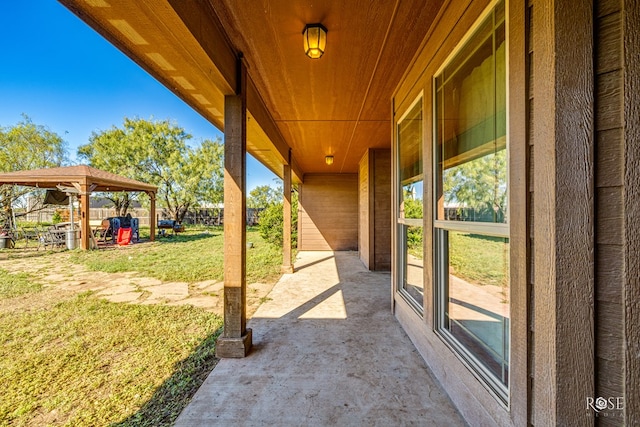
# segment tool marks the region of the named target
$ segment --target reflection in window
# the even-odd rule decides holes
[[[444,286],[448,297],[444,305],[444,313],[443,325],[457,341],[472,352],[475,358],[503,384],[508,385],[509,337],[509,249],[508,238],[494,237],[444,230],[438,231],[438,240],[448,255],[442,267]]]
[[[436,147],[437,169],[436,193],[438,204],[436,214],[437,220],[507,223],[506,87],[505,36],[504,7],[500,4],[496,9],[495,19],[489,19],[482,24],[472,39],[436,78],[436,113],[438,117],[436,133],[438,142]]]
[[[401,235],[403,239],[402,246],[403,266],[401,288],[405,295],[410,297],[412,301],[420,307],[422,307],[424,302],[424,290],[423,279],[424,275],[423,248],[422,244],[423,236],[423,226],[412,226],[402,225]]]
[[[397,146],[399,183],[398,196],[398,232],[400,248],[398,252],[399,278],[399,290],[417,309],[421,310],[423,306],[424,293],[423,248],[423,170],[422,153],[423,135],[422,102],[420,98],[409,110],[407,114],[398,122]]]
[[[508,393],[509,352],[510,340],[508,194],[508,145],[506,135],[506,75],[504,2],[499,2],[466,43],[435,78],[434,209],[434,253],[438,331],[496,393],[505,401]]]

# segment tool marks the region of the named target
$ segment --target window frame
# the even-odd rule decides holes
[[[396,193],[394,214],[395,220],[395,235],[397,236],[396,247],[396,260],[398,268],[395,272],[397,286],[395,292],[403,298],[416,314],[423,318],[425,314],[425,300],[428,296],[424,289],[424,273],[423,276],[423,300],[421,305],[404,287],[407,261],[406,250],[404,247],[405,233],[402,229],[403,226],[421,227],[423,235],[423,269],[425,260],[424,253],[424,248],[425,218],[424,213],[425,203],[424,190],[426,183],[425,178],[429,175],[425,172],[424,163],[420,174],[423,190],[422,198],[423,210],[423,218],[401,218],[400,213],[401,201],[403,197],[402,192],[402,187],[400,163],[401,159],[400,152],[400,125],[412,111],[420,103],[421,113],[422,127],[420,136],[421,140],[422,157],[424,157],[425,141],[425,103],[424,90],[421,90],[417,95],[405,109],[403,113],[394,123],[395,144],[395,171],[394,184]]]
[[[512,343],[513,323],[510,316],[508,331],[509,343],[508,358],[509,374],[507,384],[503,384],[489,369],[445,327],[445,317],[448,301],[444,294],[449,292],[444,288],[445,278],[448,272],[448,241],[440,236],[443,232],[454,231],[468,233],[477,233],[488,236],[507,238],[511,248],[511,226],[512,220],[510,215],[511,199],[508,200],[506,212],[507,222],[501,223],[444,220],[438,220],[437,205],[438,155],[438,110],[437,106],[438,94],[438,77],[442,76],[447,67],[475,36],[477,31],[495,12],[498,4],[502,1],[504,9],[505,37],[505,46],[508,53],[508,24],[508,0],[497,0],[493,0],[460,40],[456,46],[437,69],[431,77],[432,95],[432,141],[430,149],[432,150],[432,180],[430,184],[432,189],[431,212],[433,220],[429,225],[432,229],[432,249],[433,281],[432,287],[433,309],[433,332],[454,352],[458,358],[503,406],[509,410],[512,390],[512,363],[513,347]],[[509,129],[509,79],[508,68],[509,59],[507,53],[504,58],[506,71],[505,113],[506,117],[506,172],[507,180],[506,195],[510,194],[512,190],[510,167],[511,163]],[[509,278],[509,313],[512,308],[512,282]],[[509,272],[511,268],[511,259],[509,259]],[[495,23],[492,30],[494,34],[496,29]],[[443,87],[447,81],[442,82]]]

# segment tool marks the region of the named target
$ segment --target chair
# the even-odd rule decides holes
[[[129,245],[131,241],[132,234],[132,230],[130,227],[126,228],[122,227],[123,228],[119,228],[117,238],[117,244],[120,246]]]
[[[95,237],[97,241],[101,240],[106,243],[107,236],[108,237],[112,234],[111,223],[108,219],[103,219],[101,225],[95,228],[94,231],[94,237]]]
[[[62,247],[66,246],[66,241],[65,239],[66,231],[55,230],[55,227],[50,227],[47,231],[42,233],[43,240],[43,244],[45,249],[50,245],[52,249],[56,247]]]
[[[40,230],[36,227],[34,227],[31,229],[21,228],[22,236],[25,240],[25,248],[29,247],[28,246],[30,241],[35,241],[37,245],[36,250],[42,245],[43,241]]]

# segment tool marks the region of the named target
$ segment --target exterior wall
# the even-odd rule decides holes
[[[593,4],[564,1],[533,1],[533,23],[530,32],[534,60],[532,67],[533,107],[531,125],[535,154],[532,181],[535,197],[532,209],[534,217],[533,237],[534,245],[531,255],[534,259],[534,347],[535,379],[532,390],[534,401],[532,408],[535,425],[589,425],[596,416],[587,406],[587,399],[594,396],[594,184],[593,151],[594,145]]]
[[[640,8],[637,1],[608,0],[579,5],[569,0],[532,0],[523,2],[509,1],[509,104],[511,263],[512,374],[508,408],[501,405],[478,383],[451,349],[433,331],[433,306],[425,299],[425,315],[420,317],[404,299],[394,292],[394,313],[465,418],[473,425],[630,425],[640,424],[640,290],[640,226],[637,219],[640,215],[640,107],[638,59],[640,55]],[[432,115],[430,78],[488,2],[449,2],[394,94],[394,122],[422,91],[425,101],[425,177],[432,175]],[[425,207],[424,260],[433,260],[432,218],[428,201]],[[586,404],[597,397],[614,400],[624,408],[607,408],[598,414]],[[433,294],[430,267],[425,268],[425,297]],[[425,184],[424,201],[433,200],[430,188]]]
[[[391,230],[390,226],[391,220],[391,163],[390,150],[380,149],[369,149],[360,161],[359,170],[359,245],[360,259],[370,270],[387,271],[391,269]]]
[[[434,330],[433,279],[433,210],[431,204],[433,197],[432,183],[433,169],[433,77],[491,1],[450,1],[443,9],[438,19],[397,89],[394,98],[394,124],[403,115],[418,96],[422,93],[424,112],[423,160],[425,181],[423,198],[424,202],[424,315],[420,316],[397,290],[398,264],[394,256],[392,269],[394,313],[435,375],[441,383],[465,419],[472,425],[527,425],[527,374],[526,357],[527,353],[526,332],[527,319],[526,298],[526,277],[521,268],[527,263],[512,263],[512,277],[516,270],[516,281],[512,278],[511,313],[512,325],[511,384],[508,408],[495,397],[489,389],[481,384],[466,364]],[[519,176],[524,174],[521,168],[527,164],[523,159],[526,141],[523,137],[514,144],[519,144],[521,154],[518,159],[522,166],[511,171],[516,174],[518,183],[514,185],[511,178],[511,191],[524,195],[526,182]],[[518,256],[526,260],[525,236],[526,228],[520,225],[511,235],[511,249],[517,248]],[[524,45],[524,5],[520,4],[519,23],[513,22],[509,31],[518,34],[519,41]],[[525,202],[518,202],[517,209],[526,212],[526,198],[520,196]],[[510,84],[509,91],[517,93],[523,89]],[[520,117],[520,130],[527,119]],[[525,93],[518,98],[520,103],[524,103]],[[524,47],[520,47],[519,56],[524,56]],[[399,244],[394,236],[394,248]]]
[[[640,6],[637,1],[608,1],[594,2],[595,49],[595,91],[596,95],[595,128],[596,132],[595,145],[596,250],[595,359],[595,395],[610,398],[622,397],[624,401],[624,418],[619,410],[610,417],[599,417],[598,425],[640,425],[640,321],[637,310],[640,303],[639,254],[638,247],[640,227],[637,220],[640,213],[639,169],[640,149],[638,142],[640,125],[638,88],[640,77],[638,58],[640,54]]]
[[[535,381],[535,331],[534,324],[535,303],[534,292],[535,286],[534,273],[534,259],[530,254],[534,252],[534,222],[533,211],[535,200],[535,196],[531,178],[534,174],[535,154],[534,140],[531,134],[534,108],[533,89],[533,75],[531,71],[534,61],[534,54],[531,39],[531,31],[533,27],[533,0],[529,0],[527,7],[525,30],[527,65],[526,69],[527,91],[526,101],[527,105],[527,145],[528,153],[527,158],[528,162],[527,169],[527,194],[528,202],[527,206],[528,216],[527,241],[528,251],[526,260],[527,270],[527,300],[528,320],[527,335],[528,349],[527,353],[528,375],[527,381],[528,413],[530,425],[535,425],[535,414],[531,409],[535,403],[535,396],[533,392]]]
[[[306,174],[299,191],[298,244],[298,250],[357,250],[358,246],[358,174]]]
[[[390,150],[373,150],[374,162],[373,169],[375,173],[372,180],[374,191],[372,203],[374,237],[373,254],[374,265],[373,270],[382,271],[389,271],[391,268],[391,230],[389,226],[391,223],[391,154]]]
[[[626,0],[623,4],[623,39],[624,53],[623,57],[624,69],[624,146],[623,150],[624,166],[624,191],[623,195],[624,205],[624,264],[623,268],[624,322],[624,387],[625,425],[640,425],[640,356],[640,294],[640,232],[640,165],[640,114],[640,95],[638,91],[640,83],[640,5],[637,0]]]
[[[596,298],[595,315],[597,319],[595,332],[596,348],[595,362],[596,372],[595,395],[600,396],[615,397],[624,395],[624,300],[623,296],[624,280],[624,230],[623,211],[624,171],[623,167],[624,129],[623,116],[621,112],[623,89],[622,37],[623,33],[622,5],[618,2],[601,2],[596,10],[595,25],[598,36],[596,42],[595,84],[598,102],[595,114],[596,134],[596,269]],[[620,425],[621,420],[617,417],[601,417],[599,425]]]

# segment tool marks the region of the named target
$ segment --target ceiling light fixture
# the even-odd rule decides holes
[[[333,164],[334,158],[334,157],[330,155],[325,157],[325,163],[330,166],[331,165]]]
[[[303,38],[305,54],[312,59],[319,59],[324,54],[327,40],[327,30],[321,23],[316,23],[314,24],[307,24],[303,31]]]

